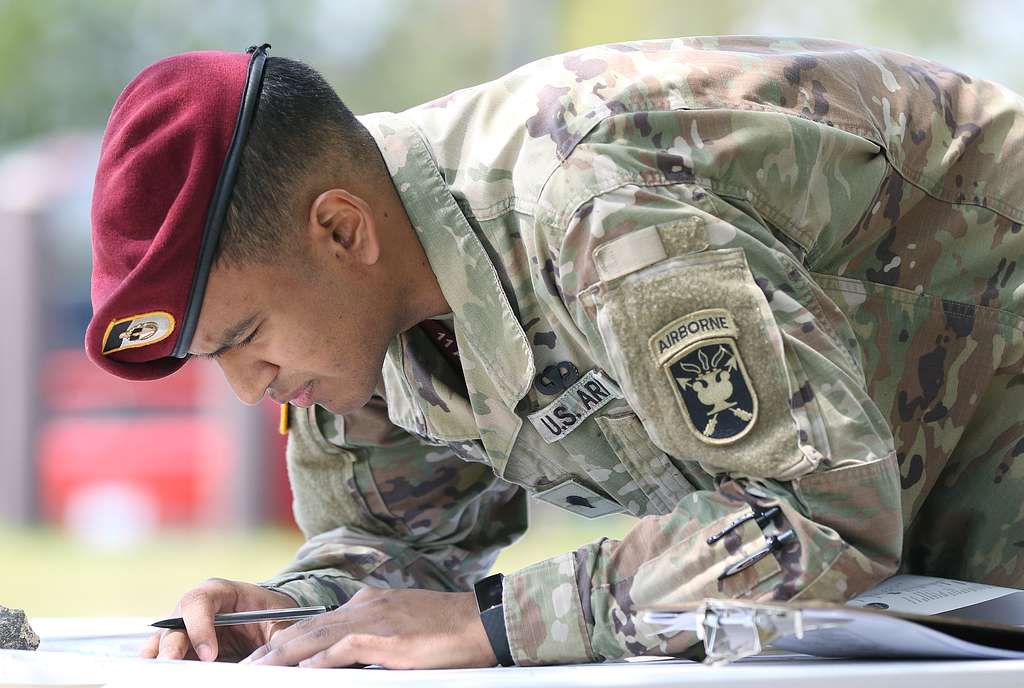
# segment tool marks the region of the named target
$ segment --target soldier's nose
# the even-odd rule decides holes
[[[246,363],[235,356],[226,354],[217,359],[224,375],[236,396],[239,400],[248,405],[256,405],[261,401],[276,375],[276,368],[268,364],[257,362]]]

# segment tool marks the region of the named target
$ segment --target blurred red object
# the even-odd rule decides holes
[[[49,521],[67,524],[68,509],[81,497],[97,490],[115,487],[145,500],[155,513],[159,525],[207,525],[228,522],[231,513],[233,489],[229,480],[235,467],[235,453],[228,433],[214,421],[200,417],[183,415],[177,418],[164,416],[156,418],[79,418],[54,420],[43,429],[39,445],[42,515]]]
[[[129,409],[152,408],[194,408],[199,401],[202,384],[202,370],[194,365],[185,366],[175,374],[157,381],[142,382],[125,380],[106,373],[90,361],[83,350],[57,350],[47,354],[43,374],[42,401],[50,411],[59,412],[118,408]]]
[[[97,528],[104,528],[102,518],[153,519],[153,526],[208,526],[236,522],[270,522],[292,525],[291,498],[284,458],[285,437],[278,433],[279,406],[266,398],[256,411],[257,422],[239,425],[238,419],[225,411],[237,403],[215,366],[191,363],[167,378],[151,382],[126,381],[108,374],[96,367],[81,350],[57,350],[45,354],[40,399],[49,416],[40,426],[37,445],[39,513],[45,520],[70,525],[69,520],[91,513]],[[256,489],[256,496],[242,492]]]

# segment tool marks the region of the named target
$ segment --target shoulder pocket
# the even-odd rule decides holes
[[[782,337],[765,298],[752,277],[741,248],[697,252],[665,260],[602,285],[597,298],[597,323],[624,395],[637,412],[654,443],[677,459],[698,461],[709,473],[724,472],[745,476],[790,479],[813,470],[815,466],[799,448],[796,426],[789,411],[789,386]]]

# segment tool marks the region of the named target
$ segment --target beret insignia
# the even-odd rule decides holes
[[[112,321],[108,326],[103,338],[102,354],[106,355],[126,349],[147,346],[160,342],[172,334],[175,328],[175,318],[168,312],[159,311],[141,314]]]

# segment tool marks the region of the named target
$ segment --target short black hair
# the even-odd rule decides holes
[[[271,57],[266,62],[261,93],[254,120],[239,165],[235,184],[214,260],[236,266],[265,262],[277,256],[289,232],[304,224],[306,211],[315,196],[306,197],[315,189],[318,194],[343,175],[342,181],[355,175],[367,176],[368,166],[385,171],[376,142],[319,72],[302,62],[280,57]]]

